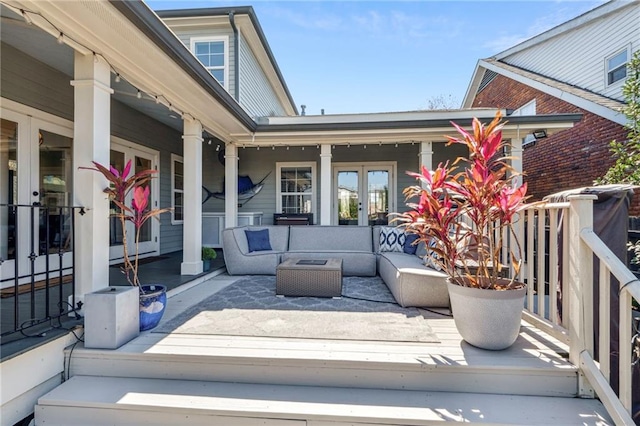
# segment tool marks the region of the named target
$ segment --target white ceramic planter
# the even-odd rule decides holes
[[[116,349],[139,335],[139,288],[132,286],[110,287],[85,295],[84,315],[84,344],[86,348],[107,349]]]
[[[456,326],[463,339],[470,344],[483,349],[496,350],[506,349],[514,343],[519,334],[526,290],[526,286],[520,289],[499,291],[459,286],[448,281],[448,287],[452,312]]]

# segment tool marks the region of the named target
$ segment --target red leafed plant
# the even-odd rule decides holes
[[[131,160],[129,160],[121,172],[112,166],[108,168],[94,161],[94,168],[82,167],[80,168],[99,172],[108,180],[109,186],[103,190],[115,207],[111,216],[119,218],[123,232],[123,265],[122,270],[131,285],[140,286],[140,281],[138,276],[140,231],[147,220],[153,217],[159,220],[158,215],[171,210],[170,208],[146,210],[149,204],[150,182],[157,171],[149,169],[140,171],[130,176],[131,170]],[[126,224],[129,220],[135,227],[135,252],[133,261],[130,259],[127,246],[127,231]],[[128,195],[133,191],[131,207],[126,204]]]
[[[418,240],[426,243],[434,255],[433,260],[449,277],[451,281],[459,285],[499,290],[513,288],[519,285],[512,280],[501,280],[503,270],[511,265],[517,275],[521,266],[520,246],[513,228],[516,215],[525,205],[527,186],[517,186],[518,175],[508,162],[510,158],[502,155],[506,144],[502,139],[501,115],[499,111],[492,122],[486,126],[477,119],[473,118],[472,133],[452,123],[461,137],[447,136],[448,144],[463,144],[469,149],[469,157],[459,158],[450,166],[448,162],[430,171],[423,167],[420,173],[407,172],[421,183],[404,189],[410,211],[397,215],[408,233],[418,234]],[[503,245],[508,239],[510,243],[509,266],[500,262]]]

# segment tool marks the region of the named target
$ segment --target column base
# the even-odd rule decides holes
[[[203,263],[202,261],[199,261],[195,262],[182,262],[181,267],[181,275],[197,275],[203,272]]]

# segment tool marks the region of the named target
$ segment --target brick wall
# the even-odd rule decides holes
[[[540,140],[524,149],[523,156],[523,168],[532,200],[538,200],[546,195],[567,189],[592,185],[595,179],[602,176],[614,162],[609,149],[609,143],[613,140],[624,140],[628,132],[623,126],[528,86],[503,76],[499,75],[474,98],[473,107],[490,107],[510,109],[516,109],[536,98],[536,114],[573,113],[583,113],[583,119],[572,128]],[[632,204],[631,215],[636,216],[640,215],[640,192],[636,191]]]

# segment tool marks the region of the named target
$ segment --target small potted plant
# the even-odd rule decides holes
[[[216,250],[210,247],[204,247],[203,245],[202,250],[203,270],[206,271],[210,270],[212,260],[216,259],[217,255]]]
[[[129,160],[121,172],[112,166],[108,168],[96,162],[93,168],[85,167],[80,168],[99,172],[108,180],[109,186],[103,190],[113,204],[113,211],[112,216],[118,218],[122,227],[123,261],[122,271],[131,285],[139,287],[140,291],[140,331],[152,329],[158,324],[164,312],[166,305],[166,287],[158,284],[148,285],[141,285],[139,277],[139,249],[140,233],[143,226],[148,219],[153,218],[159,219],[159,215],[170,210],[169,208],[159,209],[149,209],[150,180],[155,176],[156,170],[144,170],[131,174],[131,160]],[[135,250],[133,257],[129,256],[127,222],[131,222],[135,230],[134,240]],[[131,206],[127,206],[127,198],[132,192]]]
[[[469,149],[469,157],[457,159],[452,165],[442,163],[433,171],[422,168],[421,173],[407,173],[419,180],[420,184],[404,189],[411,210],[398,216],[407,233],[415,233],[430,249],[429,258],[448,275],[448,286],[453,316],[457,327],[464,340],[473,345],[487,349],[504,349],[514,343],[519,332],[526,288],[524,284],[514,280],[521,267],[520,245],[513,225],[518,212],[524,208],[526,184],[519,186],[516,179],[519,174],[508,164],[509,158],[503,155],[505,144],[502,139],[500,112],[487,127],[474,118],[471,133],[452,122],[461,137],[448,137],[449,144],[463,144]],[[503,245],[508,240],[510,244],[507,265],[501,264]],[[514,272],[512,278],[503,278],[509,269]]]

